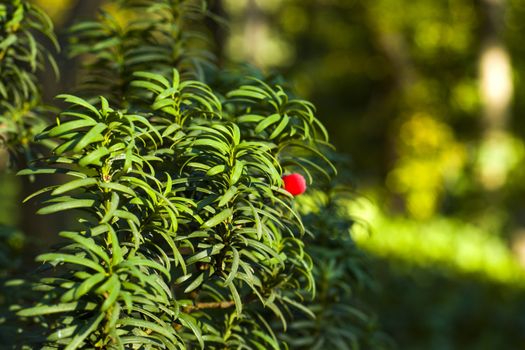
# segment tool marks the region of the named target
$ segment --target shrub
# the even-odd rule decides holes
[[[54,250],[36,257],[43,264],[34,278],[9,282],[19,299],[11,308],[19,318],[10,325],[12,347],[58,349],[244,349],[319,348],[333,346],[343,349],[367,344],[372,330],[369,317],[360,311],[353,286],[367,279],[355,260],[347,260],[358,255],[353,244],[341,244],[350,226],[347,216],[338,214],[333,197],[318,204],[319,212],[300,212],[294,196],[283,188],[283,175],[302,172],[312,187],[329,184],[336,170],[325,154],[330,147],[326,131],[316,117],[314,105],[291,95],[284,87],[267,80],[244,76],[240,71],[223,74],[209,62],[209,51],[201,50],[188,31],[207,11],[193,1],[134,0],[117,1],[128,16],[124,19],[103,11],[98,21],[81,22],[71,29],[74,38],[71,53],[84,58],[85,78],[77,95],[63,94],[58,96],[66,105],[52,124],[36,136],[37,143],[52,149],[18,174],[22,175],[63,174],[65,182],[43,188],[26,199],[39,198],[39,213],[61,215],[71,210],[77,221],[58,234],[65,240]],[[309,225],[305,228],[302,217],[306,213]],[[356,326],[345,330],[348,321]],[[333,214],[332,221],[323,218]],[[316,269],[312,257],[318,259]]]
[[[12,163],[34,158],[35,148],[33,142],[34,136],[46,126],[46,118],[42,117],[49,111],[42,106],[36,73],[44,68],[46,62],[57,71],[55,60],[49,51],[45,49],[38,36],[43,36],[58,49],[58,44],[55,37],[52,24],[48,17],[36,7],[25,1],[17,0],[7,0],[0,5],[0,143],[3,143],[10,152]]]

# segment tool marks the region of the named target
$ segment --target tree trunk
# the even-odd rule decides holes
[[[502,40],[503,19],[505,0],[482,0],[480,6],[482,22],[481,41],[481,49],[479,61],[480,94],[482,105],[483,138],[481,144],[478,171],[480,182],[487,191],[494,192],[505,184],[510,167],[508,154],[513,151],[509,137],[506,131],[510,117],[509,112],[513,93],[512,72],[510,58]]]

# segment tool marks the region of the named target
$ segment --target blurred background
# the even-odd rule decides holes
[[[349,171],[358,194],[357,200],[348,203],[348,211],[358,219],[353,232],[356,243],[369,254],[370,271],[376,282],[367,300],[385,331],[401,349],[522,349],[525,345],[525,48],[525,0],[224,0],[212,2],[212,10],[229,21],[229,26],[215,25],[213,34],[218,43],[215,50],[220,62],[249,62],[268,73],[279,72],[300,97],[313,101],[339,152],[350,157]],[[17,204],[23,195],[32,192],[12,175],[1,172],[0,205],[0,224],[18,227],[27,234],[34,250],[46,245],[46,230],[53,231],[60,218],[39,222],[30,218],[34,208]],[[81,18],[93,17],[102,0],[34,0],[54,18],[60,38],[65,39],[64,28]],[[44,92],[48,98],[73,86],[76,80],[75,64],[62,54],[59,64],[66,69],[58,85],[51,78]],[[16,249],[22,245],[22,236],[10,235],[10,245]]]

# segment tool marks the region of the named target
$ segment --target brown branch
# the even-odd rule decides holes
[[[231,301],[211,302],[200,302],[184,307],[182,311],[185,313],[189,313],[194,312],[205,309],[226,309],[231,307],[235,305],[235,302],[230,300]],[[177,332],[184,326],[177,322],[173,322],[172,325]]]
[[[193,305],[186,306],[183,310],[185,313],[189,313],[205,309],[226,309],[231,307],[235,305],[235,302],[231,300],[227,301],[215,302],[200,302],[196,303]]]

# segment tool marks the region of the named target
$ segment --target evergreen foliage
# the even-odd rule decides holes
[[[314,119],[307,104],[296,100],[288,101],[283,91],[257,82],[232,91],[224,102],[233,113],[229,115],[207,86],[196,81],[180,81],[178,72],[174,71],[172,81],[151,73],[138,72],[132,85],[138,87],[138,94],[150,89],[154,115],[133,114],[112,109],[104,97],[97,107],[73,95],[61,95],[72,107],[61,114],[60,122],[39,135],[39,139],[59,139],[53,155],[34,168],[21,174],[63,173],[72,177],[71,181],[41,190],[47,197],[39,213],[50,214],[81,208],[80,229],[60,233],[70,242],[57,251],[39,256],[38,260],[51,263],[61,273],[40,280],[39,287],[48,289],[37,306],[20,311],[19,316],[43,318],[54,333],[48,336],[53,341],[59,332],[68,349],[74,349],[85,343],[94,347],[125,346],[135,344],[187,348],[206,343],[234,347],[242,333],[259,335],[250,341],[261,346],[278,348],[278,342],[264,323],[257,309],[263,306],[273,311],[286,325],[285,314],[289,307],[302,308],[299,291],[312,291],[311,261],[304,251],[301,236],[304,231],[299,215],[291,206],[292,197],[280,188],[282,169],[279,162],[282,157],[299,163],[308,159],[287,154],[284,144],[304,139],[305,147],[315,147],[315,125],[305,123]],[[248,111],[249,105],[269,100],[267,111]],[[283,111],[293,107],[289,117],[270,118],[275,107]],[[265,141],[271,135],[283,141],[283,145]],[[206,309],[214,309],[209,320],[204,319]],[[242,324],[246,313],[251,315],[249,324]],[[238,127],[247,122],[255,127]]]
[[[46,120],[43,116],[47,110],[41,106],[40,93],[36,73],[44,68],[47,62],[57,73],[56,61],[38,38],[43,35],[58,51],[58,45],[53,30],[53,25],[48,16],[36,7],[25,1],[17,0],[8,0],[0,4],[0,142],[5,143],[12,156],[17,160],[20,155],[24,155],[26,159],[32,159],[35,148],[31,146],[35,135],[45,127]]]
[[[58,96],[67,106],[50,125],[36,136],[37,143],[51,146],[51,152],[35,161],[19,175],[63,174],[65,182],[41,189],[25,200],[39,199],[39,214],[65,215],[72,210],[77,221],[59,234],[65,241],[54,250],[36,258],[43,264],[32,280],[11,281],[9,285],[20,297],[10,310],[19,318],[10,325],[12,348],[77,349],[321,349],[328,345],[342,350],[372,343],[370,320],[355,301],[355,289],[367,278],[359,267],[355,246],[345,237],[350,227],[349,218],[336,210],[337,201],[330,196],[314,203],[315,210],[300,209],[293,196],[282,188],[282,175],[296,171],[303,173],[313,187],[329,184],[336,170],[327,156],[328,136],[311,103],[297,98],[280,85],[232,72],[226,79],[207,61],[212,55],[190,39],[204,35],[186,29],[207,14],[203,3],[186,0],[116,0],[128,17],[125,21],[102,11],[98,21],[81,22],[70,29],[73,36],[72,55],[80,55],[85,63],[85,77],[79,95],[63,94]]]
[[[282,334],[291,349],[389,349],[394,347],[390,338],[379,330],[378,323],[362,301],[360,295],[363,290],[373,291],[376,287],[367,270],[368,259],[357,247],[349,233],[355,223],[355,219],[348,214],[347,203],[355,200],[355,194],[353,190],[342,185],[339,177],[298,200],[301,214],[304,223],[310,233],[305,242],[306,251],[314,262],[313,274],[316,285],[316,296],[312,299],[306,299],[305,304],[315,314],[315,318],[308,317],[304,314],[299,314],[294,318],[289,331]]]
[[[175,67],[184,75],[203,79],[205,67],[213,64],[213,54],[205,47],[210,44],[207,38],[197,26],[208,14],[205,1],[169,0],[122,0],[113,2],[119,5],[119,10],[115,12],[100,10],[98,20],[80,22],[70,28],[71,46],[70,55],[84,57],[84,78],[81,82],[81,91],[87,94],[102,95],[121,106],[129,95],[129,85],[133,78],[133,72],[152,70],[166,76],[171,76],[171,70]]]

